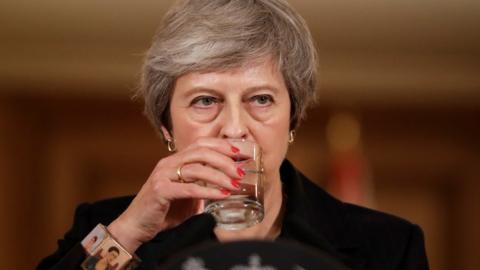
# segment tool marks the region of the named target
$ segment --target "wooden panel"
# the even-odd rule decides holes
[[[38,115],[22,111],[23,101],[11,98],[0,99],[0,203],[2,218],[0,233],[2,241],[0,245],[0,258],[5,269],[29,269],[38,260],[30,256],[26,256],[18,261],[18,254],[31,254],[41,249],[43,243],[36,241],[37,234],[41,233],[41,229],[36,223],[41,217],[38,207],[40,187],[43,178],[42,165],[38,158],[38,154],[42,151],[44,145],[40,144],[44,137],[36,132],[38,125]]]

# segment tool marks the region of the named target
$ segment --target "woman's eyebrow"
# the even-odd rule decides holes
[[[269,90],[275,93],[276,95],[279,91],[278,88],[275,87],[271,85],[267,84],[263,85],[257,86],[247,88],[245,92],[247,93],[251,93],[256,91],[265,90]]]
[[[189,97],[199,92],[202,92],[210,94],[217,96],[221,95],[220,91],[213,88],[203,87],[199,86],[201,87],[194,87],[189,89],[181,95],[184,97]],[[268,90],[273,92],[275,94],[279,93],[279,89],[269,84],[263,84],[265,85],[260,85],[246,88],[243,93],[244,94],[249,94],[253,92],[264,90]]]
[[[215,89],[211,88],[203,87],[195,87],[188,89],[183,95],[184,97],[188,97],[196,93],[201,92],[206,92],[214,95],[218,95],[219,93],[219,91]]]

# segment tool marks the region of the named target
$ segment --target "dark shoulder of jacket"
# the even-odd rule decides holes
[[[407,220],[387,213],[347,203],[344,203],[346,211],[346,220],[349,224],[351,231],[357,235],[366,249],[379,258],[384,258],[385,262],[391,265],[393,269],[428,269],[428,264],[426,256],[423,233],[421,228],[417,225],[412,223]],[[405,268],[400,266],[413,263],[423,267]]]
[[[407,236],[415,225],[405,219],[384,212],[348,203],[343,203],[345,211],[345,218],[351,225],[355,227],[356,231],[360,232],[366,236],[377,236],[381,235],[383,241],[390,239],[390,237],[394,238],[407,235]]]
[[[57,263],[85,237],[99,222],[106,226],[122,213],[128,206],[134,197],[132,196],[124,196],[126,197],[121,197],[103,200],[92,203],[83,203],[78,206],[75,211],[73,223],[70,229],[65,234],[63,238],[57,241],[57,250],[52,254],[44,258],[39,264],[36,269],[50,269]]]
[[[347,254],[354,252],[357,256],[369,258],[379,267],[370,269],[428,269],[428,262],[426,257],[423,233],[420,227],[402,218],[375,210],[343,202],[329,194],[296,170],[292,169],[291,164],[287,162],[284,170],[291,177],[300,180],[299,188],[303,194],[302,200],[308,202],[306,211],[314,228],[321,232],[335,246]],[[411,267],[407,265],[415,265],[419,267]]]

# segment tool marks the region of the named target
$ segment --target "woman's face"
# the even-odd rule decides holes
[[[256,142],[262,148],[264,165],[267,175],[278,174],[280,165],[287,152],[290,117],[290,98],[282,75],[270,59],[257,64],[227,71],[202,73],[196,72],[185,74],[177,79],[170,105],[170,110],[173,127],[173,135],[177,149],[181,150],[186,147],[200,137],[215,137],[224,139],[233,138],[242,138]]]

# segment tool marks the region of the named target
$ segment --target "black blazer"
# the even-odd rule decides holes
[[[365,269],[377,270],[402,269],[417,270],[429,268],[426,256],[422,231],[419,227],[405,220],[380,212],[339,201],[314,184],[293,167],[286,159],[281,166],[281,177],[286,201],[283,225],[279,239],[299,242],[331,254],[349,267],[356,270]],[[73,227],[66,234],[63,239],[58,241],[58,250],[41,261],[36,269],[77,269],[85,256],[79,243],[99,222],[107,226],[126,209],[134,197],[122,197],[79,206],[76,211]],[[201,214],[193,217],[177,227],[160,233],[149,242],[142,245],[136,253],[143,261],[138,269],[154,269],[157,264],[163,262],[169,257],[197,244],[216,240],[213,230],[215,222],[209,214]]]

